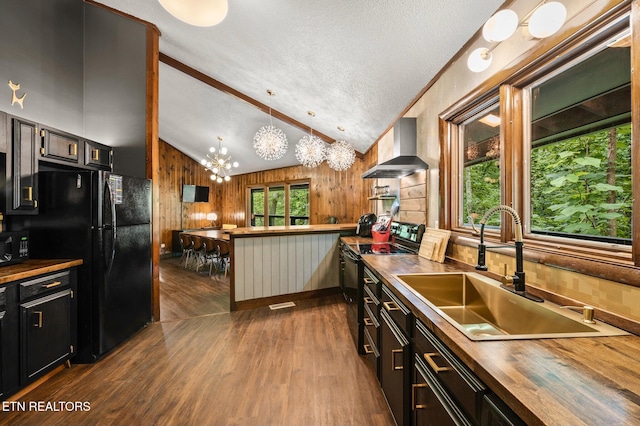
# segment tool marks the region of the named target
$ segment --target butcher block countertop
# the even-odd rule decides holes
[[[84,262],[80,259],[30,259],[20,263],[8,266],[0,267],[0,285],[13,281],[25,279],[44,274],[58,271],[80,265]]]
[[[280,235],[310,234],[315,233],[322,233],[345,232],[355,231],[357,223],[348,223],[346,224],[330,224],[308,225],[267,226],[261,226],[237,228],[226,230],[224,231],[230,234],[232,238],[245,237],[275,236]]]
[[[471,270],[468,265],[446,262],[442,264],[411,255],[382,256],[378,255],[363,255],[364,264],[378,272],[386,284],[415,312],[417,317],[447,345],[485,384],[514,410],[528,424],[569,425],[623,425],[640,424],[640,337],[634,335],[607,337],[489,341],[474,342],[467,338],[395,278],[393,274],[444,272]]]

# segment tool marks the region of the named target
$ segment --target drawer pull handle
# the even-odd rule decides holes
[[[373,304],[373,300],[369,297],[364,297],[364,299],[363,299],[366,304]]]
[[[374,284],[374,283],[373,279],[367,277],[365,278],[364,279],[364,283],[369,284]]]
[[[397,311],[401,309],[395,304],[395,302],[390,301],[392,302],[384,302],[383,305],[387,311],[391,312],[392,311]]]
[[[399,353],[401,354],[403,353],[403,349],[394,349],[392,350],[391,351],[391,356],[392,370],[403,370],[403,365],[396,365],[395,359],[397,354]]]
[[[365,326],[373,326],[374,324],[372,319],[370,318],[364,318],[364,322]]]
[[[367,344],[365,344],[364,347],[365,354],[370,354],[374,353],[373,349],[372,349],[371,345]]]
[[[26,201],[33,201],[33,188],[32,186],[28,186],[23,188],[23,200]]]
[[[78,155],[77,154],[77,144],[75,143],[70,143],[69,146],[69,155],[74,156]]]
[[[42,328],[43,326],[43,312],[41,311],[35,311],[34,313],[37,317],[37,321],[33,326],[37,328]]]
[[[91,159],[94,161],[99,161],[99,153],[100,153],[99,149],[91,149]]]
[[[412,410],[424,409],[428,406],[423,404],[416,405],[416,390],[419,388],[426,388],[429,386],[426,384],[412,384]]]
[[[425,353],[424,356],[425,359],[431,368],[437,373],[451,370],[451,368],[449,367],[439,367],[433,359],[433,357],[440,355],[436,353]]]
[[[42,285],[43,288],[50,288],[55,287],[63,283],[60,281],[56,281],[48,284]]]

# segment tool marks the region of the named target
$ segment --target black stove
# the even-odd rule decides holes
[[[362,255],[371,254],[383,254],[387,255],[398,254],[415,254],[415,250],[392,243],[373,243],[371,244],[360,244],[352,245],[350,248],[358,253]]]
[[[378,255],[413,254],[418,253],[422,237],[425,231],[425,225],[400,222],[392,222],[391,227],[391,237],[389,242],[374,242],[370,244],[353,244],[346,247],[355,255],[367,255],[371,254]]]

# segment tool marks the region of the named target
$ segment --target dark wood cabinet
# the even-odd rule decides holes
[[[95,167],[100,169],[109,170],[112,168],[112,149],[105,145],[100,144],[96,142],[85,140],[84,143],[84,149],[85,165]]]
[[[6,214],[38,214],[38,182],[37,178],[38,164],[39,133],[37,124],[17,117],[7,116],[9,123],[7,127],[10,152],[7,156],[7,172]]]
[[[408,338],[400,329],[385,309],[380,310],[380,380],[382,389],[397,425],[401,426],[409,424],[408,393],[411,367],[410,362],[410,346]]]
[[[40,134],[42,141],[40,151],[42,158],[59,161],[66,163],[77,164],[82,154],[84,146],[81,140],[77,137],[57,130],[44,127],[40,129]]]
[[[77,334],[76,269],[72,268],[53,273],[45,274],[18,281],[13,281],[0,286],[0,399],[5,399],[30,383],[73,357],[77,343]]]

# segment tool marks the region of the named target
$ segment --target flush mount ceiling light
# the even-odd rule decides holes
[[[339,140],[332,144],[326,151],[326,159],[329,166],[337,171],[343,171],[349,169],[355,161],[355,150],[350,144],[343,140]]]
[[[483,38],[487,41],[492,43],[506,40],[515,32],[519,24],[517,13],[509,9],[505,9],[496,13],[487,21],[483,27]]]
[[[227,16],[228,6],[227,0],[158,0],[165,10],[178,19],[188,24],[201,27],[207,27],[217,25]]]
[[[231,162],[232,156],[227,156],[227,148],[221,146],[222,138],[218,135],[218,149],[212,146],[209,150],[211,154],[206,154],[206,158],[201,160],[201,164],[205,166],[205,170],[212,172],[210,179],[220,183],[230,180],[230,170],[239,166],[238,162]]]
[[[297,160],[304,166],[312,168],[317,167],[324,161],[326,157],[325,146],[324,142],[318,137],[313,135],[313,130],[310,126],[310,134],[302,137],[297,144],[295,152]],[[311,118],[315,117],[315,113],[309,110],[308,114]]]
[[[529,32],[534,37],[539,39],[548,37],[556,33],[561,28],[565,21],[567,13],[565,6],[559,2],[549,2],[541,5],[531,14],[528,25]]]
[[[494,45],[488,48],[483,47],[473,50],[469,56],[467,62],[468,68],[473,72],[483,72],[492,64],[492,51],[502,42],[508,39],[522,23],[528,20],[526,25],[531,36],[537,38],[549,37],[558,31],[564,23],[567,15],[565,6],[561,2],[542,0],[520,23],[516,13],[508,9],[501,10],[494,14],[483,26],[483,38]]]
[[[253,146],[258,156],[266,160],[276,160],[282,158],[286,152],[288,147],[287,137],[282,130],[273,126],[271,112],[271,101],[270,99],[269,108],[269,114],[270,124],[259,129],[254,136],[253,141]],[[267,92],[271,98],[276,94],[272,91],[267,89]]]

